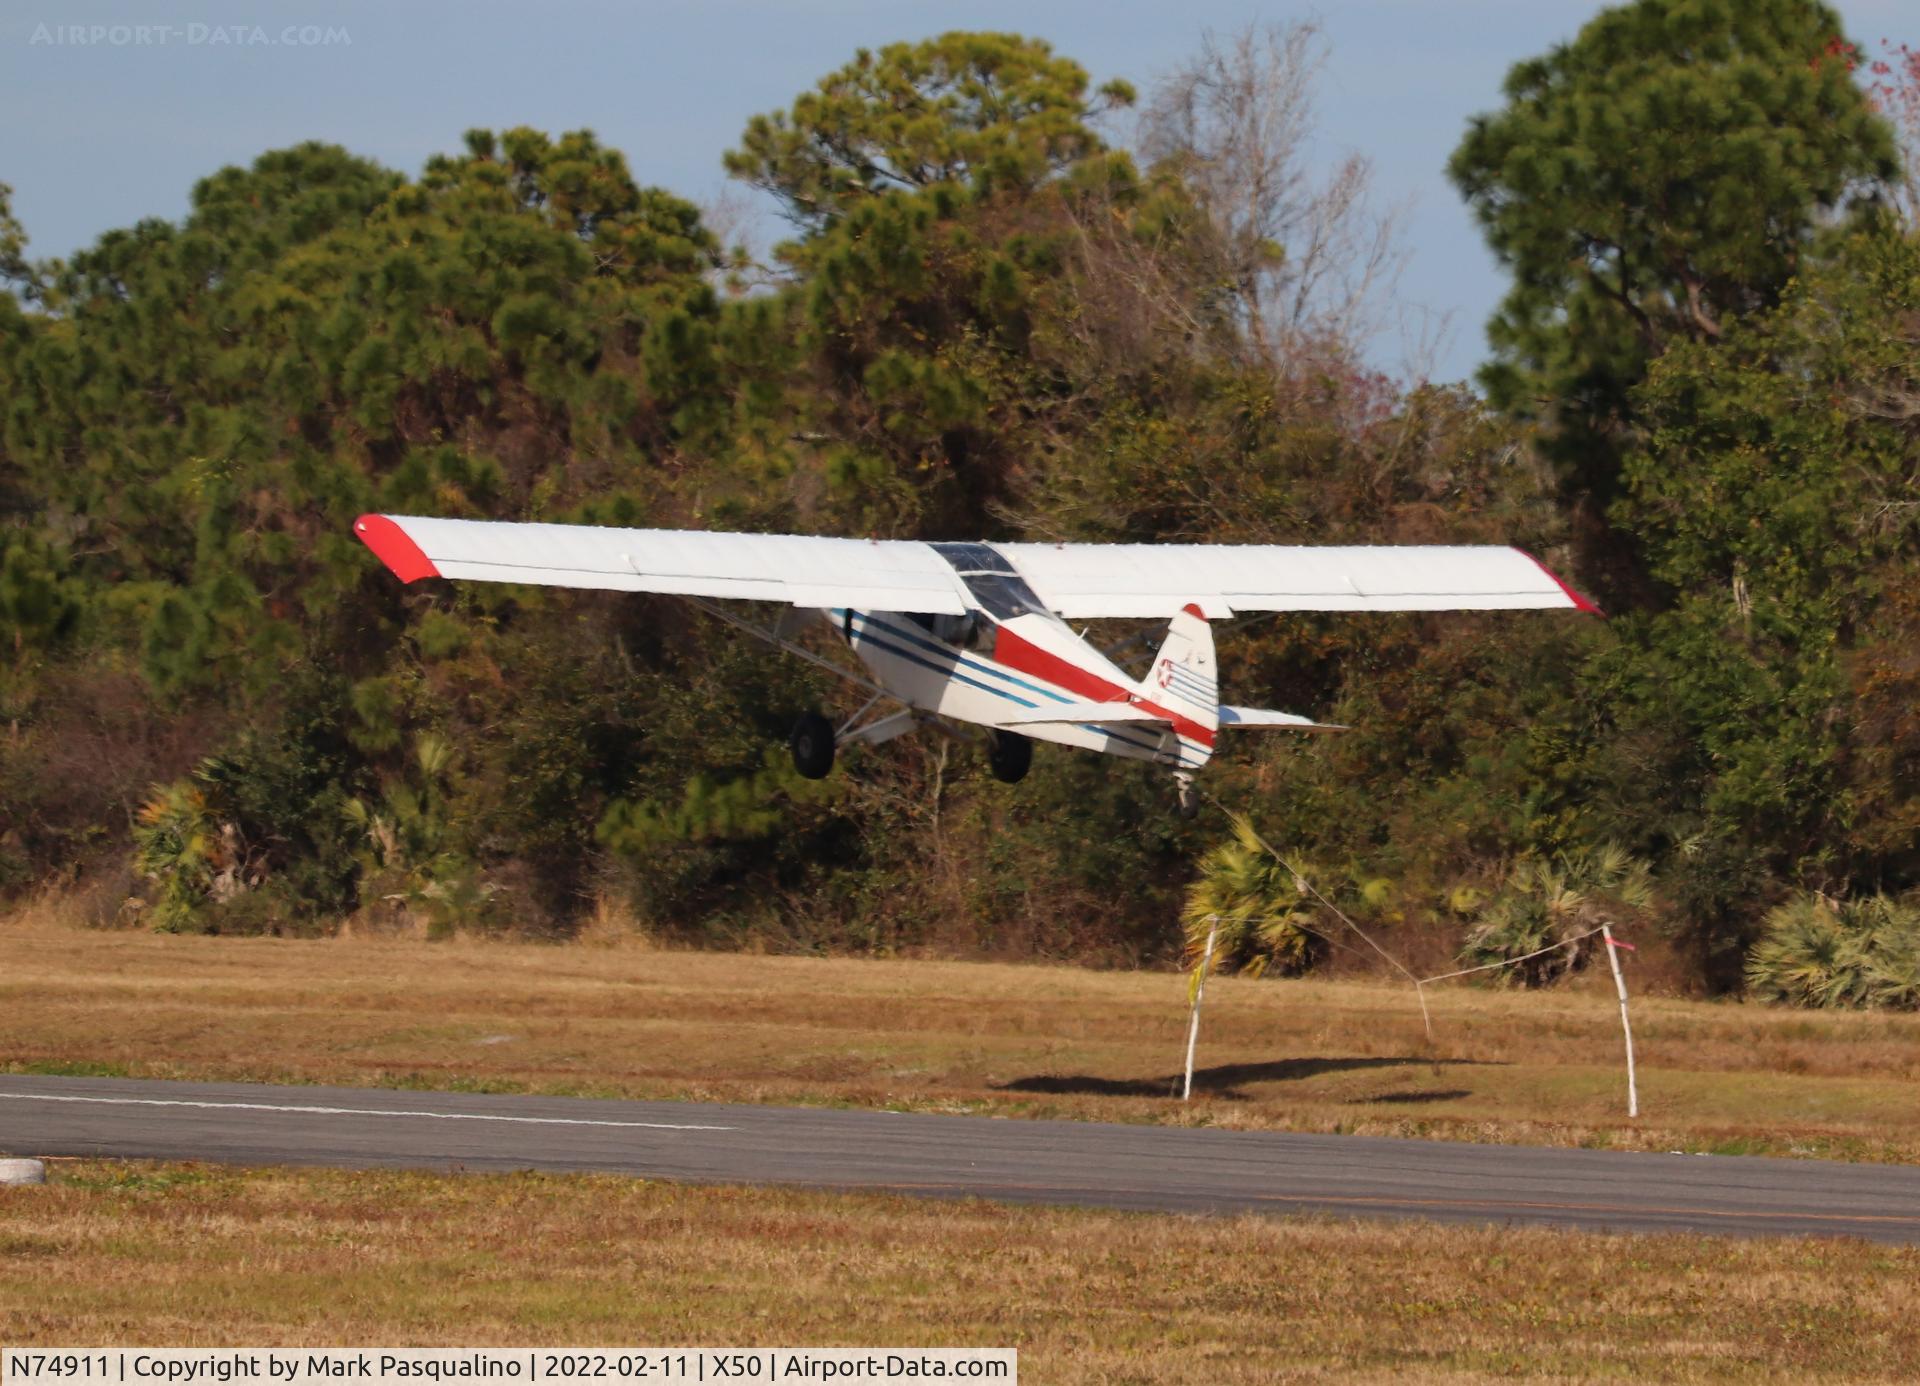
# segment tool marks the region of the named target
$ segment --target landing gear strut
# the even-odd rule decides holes
[[[1031,739],[1003,729],[994,729],[988,751],[989,767],[995,778],[1004,783],[1013,784],[1024,778],[1030,767],[1032,756],[1032,744]]]
[[[796,772],[806,779],[824,779],[832,769],[835,753],[835,734],[832,722],[817,712],[807,712],[798,717],[790,737],[790,747]]]

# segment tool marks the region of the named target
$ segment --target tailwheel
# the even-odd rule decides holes
[[[989,768],[996,779],[1009,784],[1017,783],[1024,778],[1030,768],[1032,757],[1032,743],[1029,738],[1003,729],[994,729],[988,752]]]
[[[825,778],[831,770],[835,755],[835,735],[832,723],[818,712],[806,712],[797,719],[789,741],[795,769],[802,777],[816,780]]]

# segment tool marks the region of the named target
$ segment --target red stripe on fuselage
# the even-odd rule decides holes
[[[1212,749],[1216,740],[1216,730],[1179,713],[1139,697],[1128,690],[1035,645],[1003,625],[997,631],[993,660],[1016,671],[1043,679],[1092,702],[1109,702],[1141,706],[1170,722],[1177,732]]]

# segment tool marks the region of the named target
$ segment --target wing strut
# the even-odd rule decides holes
[[[880,685],[833,662],[766,628],[761,627],[739,617],[705,598],[685,596],[690,604],[721,621],[860,687],[881,698],[895,698],[894,694]]]

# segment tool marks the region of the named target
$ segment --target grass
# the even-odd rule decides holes
[[[1849,1241],[1748,1241],[1276,1218],[1191,1218],[757,1189],[680,1187],[611,1177],[262,1170],[58,1161],[48,1187],[0,1189],[0,1340],[9,1345],[684,1345],[1017,1346],[1026,1382],[1267,1381],[1295,1379],[1462,1381],[1525,1374],[1584,1379],[1905,1381],[1920,1376],[1920,1252]]]
[[[1407,988],[1347,982],[1214,980],[1209,985],[1193,1103],[1173,1101],[1188,1019],[1181,977],[1044,966],[722,955],[615,946],[202,938],[77,929],[19,920],[0,926],[0,1067],[14,1071],[799,1103],[1571,1145],[1920,1162],[1920,1016],[1828,1013],[1662,999],[1634,1001],[1643,1116],[1626,1120],[1617,1005],[1604,972],[1550,994],[1435,988],[1431,1044]]]

